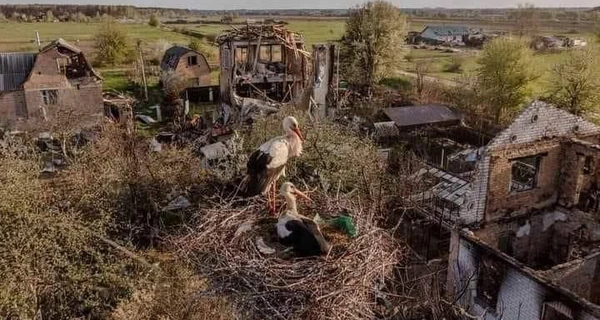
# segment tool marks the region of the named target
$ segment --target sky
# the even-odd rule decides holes
[[[97,4],[120,5],[131,5],[149,7],[161,7],[216,10],[249,9],[339,9],[352,7],[362,1],[360,0],[257,0],[171,0],[167,1],[161,0],[0,0],[0,4],[28,4],[32,3],[51,4]],[[590,7],[600,5],[599,0],[488,0],[484,1],[462,0],[390,0],[395,4],[402,8],[444,7],[449,8],[499,8],[514,7],[523,2],[532,3],[538,7]]]

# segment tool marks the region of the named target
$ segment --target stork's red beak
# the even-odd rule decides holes
[[[304,140],[304,138],[301,132],[298,128],[293,128],[295,129],[292,129],[294,133],[296,133],[301,140]]]
[[[307,195],[300,191],[296,189],[297,190],[294,190],[295,195],[299,196],[301,198],[306,200],[310,202],[313,202],[312,199],[307,196]]]

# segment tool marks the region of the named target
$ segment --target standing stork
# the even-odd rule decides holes
[[[310,198],[300,191],[290,182],[285,182],[280,189],[281,194],[286,200],[287,207],[285,212],[279,217],[276,225],[278,238],[282,244],[292,246],[297,255],[303,257],[319,255],[329,251],[330,246],[324,238],[317,224],[312,220],[297,213],[296,196],[312,201]]]
[[[261,145],[258,150],[252,153],[247,163],[247,175],[245,179],[245,187],[246,195],[251,196],[268,193],[269,211],[274,214],[276,210],[275,198],[276,196],[276,182],[284,172],[288,159],[299,156],[302,151],[302,135],[297,121],[293,116],[289,116],[284,119],[282,124],[285,135],[273,138]],[[271,187],[271,192],[268,191]]]

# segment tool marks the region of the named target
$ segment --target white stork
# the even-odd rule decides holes
[[[284,174],[285,165],[290,158],[299,156],[302,151],[302,141],[303,137],[299,128],[297,120],[290,115],[283,120],[283,130],[285,135],[273,138],[261,145],[258,150],[252,153],[247,163],[247,175],[245,179],[245,187],[246,195],[250,196],[267,193],[271,186],[271,192],[268,196],[269,200],[269,210],[273,213],[275,212],[276,182],[282,174]]]
[[[310,198],[300,191],[290,182],[286,182],[282,186],[280,190],[281,195],[286,199],[287,207],[286,211],[280,216],[276,225],[278,237],[282,244],[292,246],[297,255],[303,257],[319,255],[329,251],[329,245],[323,236],[317,224],[312,220],[297,213],[296,196],[312,201]]]

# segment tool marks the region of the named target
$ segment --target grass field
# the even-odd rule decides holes
[[[0,51],[26,51],[35,50],[35,31],[39,32],[42,44],[47,43],[58,38],[62,38],[73,44],[77,45],[85,52],[91,51],[94,37],[102,23],[0,23]],[[121,26],[129,36],[132,41],[140,39],[144,41],[146,45],[161,40],[186,44],[189,43],[189,37],[180,34],[151,27],[146,24],[121,24]]]
[[[35,51],[35,31],[39,31],[42,42],[46,43],[60,37],[80,47],[83,51],[92,56],[94,36],[103,23],[0,23],[0,51]],[[403,62],[398,69],[415,73],[415,65],[427,62],[430,66],[429,75],[438,78],[449,80],[465,75],[472,75],[477,67],[478,50],[467,50],[457,53],[419,49],[408,49],[403,55],[410,55],[411,60]],[[304,34],[307,49],[316,43],[335,41],[342,36],[345,24],[345,19],[310,19],[294,17],[287,17],[288,29]],[[192,40],[189,36],[159,28],[154,28],[144,24],[120,24],[133,42],[141,38],[147,50],[159,54],[160,43],[168,45],[175,43],[186,45]],[[472,20],[464,21],[448,19],[444,20],[410,19],[409,30],[421,30],[428,24],[460,24],[475,28],[482,28],[487,31],[510,31],[514,26],[504,21],[496,22]],[[556,63],[565,57],[565,52],[556,54],[539,54],[534,57],[534,66],[540,76],[534,84],[534,94],[541,94],[545,92],[551,69]],[[590,26],[585,24],[576,24],[564,25],[551,23],[540,27],[540,32],[544,34],[566,34],[571,36],[590,37],[589,30]],[[227,29],[229,25],[211,24],[185,24],[166,26],[173,28],[182,28],[197,31],[211,39]],[[126,89],[125,71],[112,70],[100,70],[106,79],[105,88]],[[444,71],[446,65],[457,55],[461,57],[463,64],[463,69],[460,73]],[[211,64],[218,64],[216,51],[216,47],[206,44],[206,48],[211,51]],[[213,74],[213,83],[218,81],[218,69]],[[235,23],[242,23],[241,19]]]
[[[477,61],[480,51],[468,50],[458,53],[449,53],[435,50],[415,49],[408,49],[406,55],[411,56],[411,61],[404,61],[399,69],[409,72],[414,73],[416,65],[426,63],[429,65],[427,75],[438,78],[448,80],[454,80],[462,76],[474,76],[477,68]],[[561,61],[567,58],[568,52],[564,51],[556,53],[538,53],[534,54],[532,62],[533,68],[537,77],[533,82],[532,87],[534,96],[539,96],[545,94],[552,76],[552,68]],[[459,56],[463,62],[463,67],[461,72],[444,72],[445,66],[449,64],[453,56]]]

